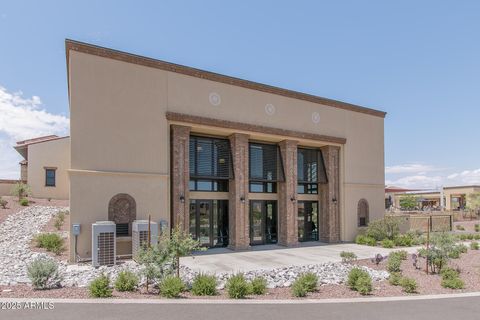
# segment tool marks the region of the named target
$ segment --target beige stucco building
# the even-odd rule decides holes
[[[67,40],[66,45],[71,122],[71,165],[69,170],[71,222],[81,224],[81,232],[77,240],[77,257],[86,258],[91,256],[91,223],[101,220],[114,220],[117,224],[117,254],[128,254],[131,247],[131,222],[135,219],[146,219],[149,215],[163,226],[179,225],[207,246],[227,245],[234,249],[245,249],[252,245],[272,243],[295,247],[301,241],[318,241],[333,242],[353,240],[359,228],[370,220],[380,218],[384,212],[384,112],[226,76],[78,42]]]

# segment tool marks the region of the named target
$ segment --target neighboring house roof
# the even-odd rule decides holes
[[[409,189],[393,186],[386,186],[385,189],[385,193],[397,193],[413,191],[417,191],[419,189]]]
[[[62,139],[69,138],[69,136],[60,137],[56,135],[50,135],[46,136],[43,136],[25,140],[19,141],[18,141],[14,147],[14,148],[25,160],[28,160],[28,146],[35,144],[42,143],[50,141]]]
[[[65,40],[66,48],[67,72],[69,72],[69,55],[71,50],[111,59],[159,69],[217,82],[259,91],[320,104],[336,108],[367,114],[384,118],[386,116],[386,112],[348,103],[299,92],[246,80],[207,71],[159,60],[120,51],[68,39]],[[68,82],[70,78],[67,74]]]
[[[444,187],[444,189],[454,189],[471,188],[480,188],[480,185],[468,185],[464,186],[456,186]]]

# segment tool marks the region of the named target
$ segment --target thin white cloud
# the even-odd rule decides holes
[[[449,183],[456,182],[454,183],[467,184],[480,184],[480,169],[476,169],[474,170],[466,170],[458,173],[454,173],[447,176]]]
[[[424,175],[428,172],[438,171],[441,170],[441,169],[434,166],[430,165],[415,163],[410,163],[412,164],[406,164],[391,166],[386,167],[385,169],[385,173],[388,174],[398,174],[411,173],[411,174],[415,173],[420,175]]]
[[[69,119],[62,115],[58,115],[50,113],[43,108],[41,100],[37,95],[30,98],[25,98],[21,92],[12,93],[0,85],[0,178],[11,178],[15,179],[19,177],[19,173],[18,162],[22,159],[12,147],[16,141],[27,139],[50,134],[65,135],[69,133]]]
[[[400,187],[410,188],[425,189],[433,189],[437,188],[441,186],[443,181],[444,180],[442,176],[412,175],[411,176],[407,176],[392,180],[386,180],[386,185],[392,185]]]

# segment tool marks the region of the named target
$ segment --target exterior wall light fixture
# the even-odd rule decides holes
[[[296,202],[296,198],[293,196],[291,196],[290,201],[291,199],[292,203],[295,203]]]
[[[246,197],[242,196],[240,198],[241,203],[245,203],[245,198]]]
[[[332,201],[335,205],[337,202],[337,201],[336,197],[334,197],[333,196]]]
[[[180,195],[179,199],[181,203],[185,203],[185,199],[184,195]]]

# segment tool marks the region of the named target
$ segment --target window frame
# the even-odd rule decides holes
[[[270,194],[277,193],[278,187],[278,182],[285,181],[285,174],[282,156],[280,148],[278,144],[272,144],[261,142],[253,141],[249,141],[248,151],[249,151],[248,163],[249,173],[249,193],[266,193]],[[267,146],[275,148],[275,158],[276,156],[275,165],[275,171],[276,169],[275,179],[268,179],[253,177],[252,179],[252,160],[251,156],[252,154],[251,150],[252,146]],[[252,191],[252,185],[261,185],[263,191]],[[269,185],[271,185],[271,191],[269,191]],[[262,172],[262,176],[264,176],[264,172]]]
[[[189,175],[191,180],[197,179],[200,180],[228,180],[233,179],[233,160],[231,148],[230,140],[225,138],[199,135],[195,134],[191,134],[189,137],[189,163],[190,161],[192,147],[192,143],[194,143],[193,149],[195,152],[193,156],[194,158],[194,169],[192,173],[191,169],[191,162],[189,165]],[[228,176],[212,175],[204,175],[198,174],[198,159],[197,146],[198,140],[196,139],[200,139],[211,140],[213,144],[216,141],[226,142],[228,150]],[[214,164],[216,160],[212,155],[212,172],[214,171]],[[212,149],[212,154],[214,153],[213,148]]]
[[[57,168],[53,167],[44,167],[45,173],[45,187],[56,187],[56,174]],[[48,177],[48,172],[53,172],[53,184],[49,184],[49,179],[52,179],[52,177]]]

